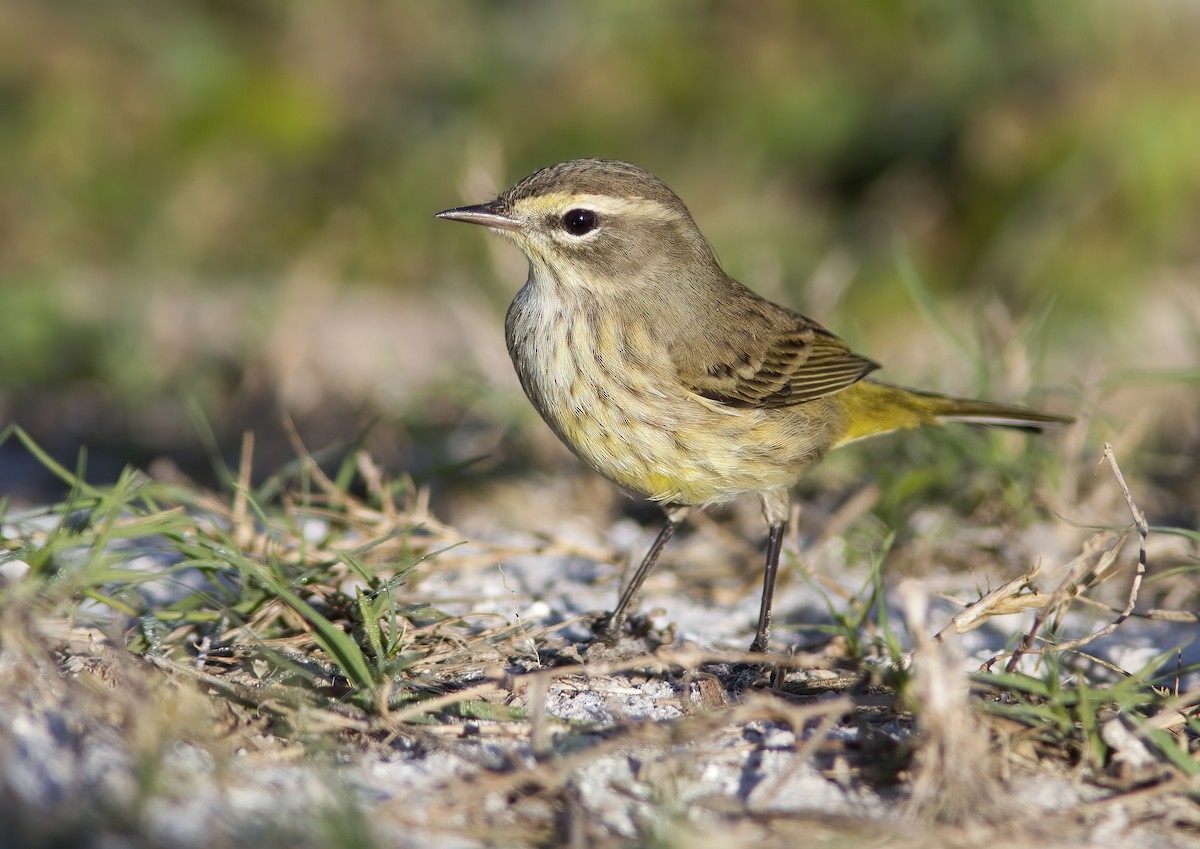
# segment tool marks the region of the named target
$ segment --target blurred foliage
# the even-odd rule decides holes
[[[443,0],[436,2],[105,2],[11,0],[0,7],[0,202],[0,387],[42,394],[84,385],[127,406],[175,386],[181,373],[214,387],[240,367],[236,344],[181,371],[165,371],[145,344],[144,303],[161,288],[264,286],[303,274],[340,284],[371,284],[420,293],[478,272],[489,244],[433,220],[433,211],[479,199],[539,166],[587,154],[629,159],[659,174],[684,195],[730,272],[772,296],[803,305],[799,290],[824,261],[840,260],[851,270],[845,310],[863,323],[912,309],[897,267],[901,246],[933,292],[998,293],[1018,316],[1057,299],[1056,317],[1109,314],[1159,270],[1200,262],[1200,50],[1200,17],[1188,3],[1004,2],[714,2],[617,0],[601,4]],[[517,281],[491,279],[489,297],[502,304]],[[171,324],[157,332],[187,337],[187,315]],[[269,323],[273,310],[267,295],[259,317]]]
[[[663,174],[719,226],[727,254],[783,249],[788,268],[803,269],[830,244],[845,243],[890,278],[890,239],[909,236],[935,286],[1003,283],[1020,291],[1047,285],[1085,292],[1173,252],[1196,254],[1200,187],[1200,67],[1194,11],[1181,4],[881,2],[652,3],[561,4],[548,2],[328,3],[18,2],[0,11],[0,227],[6,284],[83,268],[127,277],[186,271],[202,278],[281,274],[300,255],[320,253],[338,279],[376,279],[416,287],[445,272],[445,236],[436,234],[430,212],[457,200],[461,173],[482,150],[495,150],[501,185],[549,162],[585,154],[627,157]],[[710,210],[733,204],[729,222]]]

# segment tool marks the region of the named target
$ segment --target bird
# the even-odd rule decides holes
[[[529,274],[507,311],[504,330],[508,350],[524,393],[559,439],[586,465],[626,490],[661,504],[666,522],[597,633],[608,644],[619,640],[631,605],[667,543],[691,511],[757,493],[768,530],[762,596],[751,652],[766,652],[769,646],[773,597],[794,484],[832,448],[891,431],[956,421],[1036,430],[1071,420],[1018,406],[951,397],[890,385],[867,377],[879,367],[818,322],[761,296],[725,273],[682,199],[648,170],[615,159],[588,159],[561,162],[535,171],[489,202],[439,211],[437,218],[480,225],[513,241],[528,258]]]

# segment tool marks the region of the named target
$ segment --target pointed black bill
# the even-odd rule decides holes
[[[521,225],[519,221],[506,214],[496,201],[484,204],[461,207],[447,210],[437,213],[436,217],[448,220],[460,221],[489,227],[500,230],[518,230]]]

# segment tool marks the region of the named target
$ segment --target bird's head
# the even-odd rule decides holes
[[[531,174],[490,202],[442,211],[437,217],[482,225],[513,239],[529,259],[534,278],[551,279],[556,285],[601,291],[643,286],[653,281],[677,284],[684,278],[710,273],[717,261],[681,199],[657,177],[641,168],[616,160],[582,159],[555,164]]]

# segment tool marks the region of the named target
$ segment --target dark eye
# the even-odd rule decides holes
[[[582,236],[593,230],[597,225],[596,215],[592,210],[579,208],[567,211],[562,218],[563,228],[569,233],[575,236]]]

